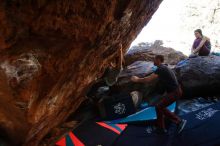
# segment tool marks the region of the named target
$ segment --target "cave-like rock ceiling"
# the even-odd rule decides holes
[[[38,145],[47,134],[55,127],[64,122],[68,116],[76,110],[85,98],[85,92],[93,80],[102,74],[108,63],[117,56],[116,50],[119,49],[119,44],[122,44],[124,53],[140,31],[147,24],[158,7],[162,0],[61,0],[1,0],[0,5],[0,73],[0,129],[9,140],[7,141],[13,141],[13,145],[29,145],[33,146]]]

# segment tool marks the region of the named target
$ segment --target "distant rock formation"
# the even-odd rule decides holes
[[[163,42],[160,40],[158,40],[153,43],[140,43],[139,45],[135,46],[134,46],[129,50],[125,56],[125,61],[127,65],[129,65],[136,61],[153,61],[155,55],[164,55],[165,59],[165,63],[171,65],[175,65],[180,61],[186,58],[186,56],[182,53],[171,48],[163,47]]]

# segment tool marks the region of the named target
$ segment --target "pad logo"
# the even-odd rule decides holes
[[[146,132],[149,134],[151,134],[155,129],[155,127],[149,126],[146,128]]]
[[[119,104],[118,102],[115,106],[114,104],[114,111],[115,113],[120,115],[125,114],[126,110],[126,108],[124,104],[119,102]]]
[[[218,110],[216,110],[212,108],[208,108],[208,109],[200,111],[200,112],[196,114],[196,118],[200,120],[204,120],[212,117],[212,115],[213,117],[215,113],[220,111]]]

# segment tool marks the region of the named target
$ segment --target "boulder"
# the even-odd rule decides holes
[[[187,59],[178,63],[175,69],[176,72],[179,80],[182,86],[184,93],[184,97],[202,97],[206,96],[219,95],[220,93],[219,88],[220,90],[220,57],[218,56],[214,56],[202,57],[198,56],[196,57]]]
[[[120,79],[124,78],[128,78],[127,79],[132,76],[136,75],[142,77],[152,73],[155,69],[156,71],[156,66],[154,66],[153,62],[141,61],[137,61],[135,62],[123,69],[121,73],[120,72],[119,77]]]
[[[175,65],[180,61],[186,58],[186,56],[182,53],[171,48],[161,46],[163,45],[163,42],[159,40],[158,40],[153,43],[140,43],[140,44],[129,49],[130,50],[126,53],[125,58],[126,65],[132,64],[133,62],[138,61],[153,61],[155,55],[164,55],[165,61],[165,63],[171,65]]]
[[[220,56],[212,55],[211,55],[207,57],[196,56],[192,58],[188,58],[179,62],[173,70],[174,70],[181,85],[182,86],[184,95],[183,98],[205,97],[218,96],[220,95]],[[120,75],[118,86],[119,90],[129,92],[135,90],[149,91],[145,96],[149,93],[155,92],[156,94],[156,88],[155,83],[150,85],[151,86],[147,86],[147,84],[135,84],[131,82],[130,83],[130,78],[132,75],[136,75],[142,77],[147,75],[151,73],[156,69],[153,64],[152,62],[141,61],[137,61],[132,64],[128,66],[127,67]]]
[[[155,71],[157,67],[153,65],[153,62],[139,61],[137,61],[128,66],[120,73],[118,82],[115,87],[120,92],[129,92],[127,93],[134,91],[139,91],[143,93],[145,97],[152,92],[153,92],[156,86],[157,81],[154,82],[149,84],[139,83],[135,83],[131,82],[130,77],[136,75],[134,76],[144,77],[149,75]]]
[[[77,110],[79,106],[85,99],[86,90],[95,79],[101,75],[110,62],[118,56],[119,44],[122,44],[124,52],[142,29],[149,21],[154,13],[157,9],[162,0],[143,0],[139,1],[133,0],[124,0],[120,1],[116,0],[83,0],[77,1],[61,0],[37,0],[33,1],[13,0],[2,0],[0,7],[0,65],[7,77],[7,81],[15,103],[20,102],[25,104],[18,104],[23,107],[21,113],[24,114],[24,123],[20,120],[16,121],[20,125],[24,124],[28,126],[28,132],[21,137],[21,141],[25,141],[24,145],[37,146],[46,135],[47,138],[51,137],[50,130],[65,122],[69,115]],[[22,126],[16,130],[18,135],[21,131],[25,131],[25,127]],[[5,105],[0,111],[5,110]],[[16,112],[17,108],[12,108]],[[16,114],[20,117],[22,114]],[[8,107],[12,106],[11,103]]]

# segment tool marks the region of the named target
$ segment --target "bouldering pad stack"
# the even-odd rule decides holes
[[[201,146],[216,146],[220,145],[220,125],[219,127],[220,119],[220,102],[209,106],[182,116],[180,117],[187,120],[187,123],[182,132],[179,134],[176,132],[177,128],[175,124],[168,124],[168,133],[164,134],[158,134],[155,127],[154,123],[149,124],[109,124],[105,122],[88,122],[81,125],[77,128],[69,133],[55,144],[58,146],[95,146],[99,145],[106,146],[143,146]]]

